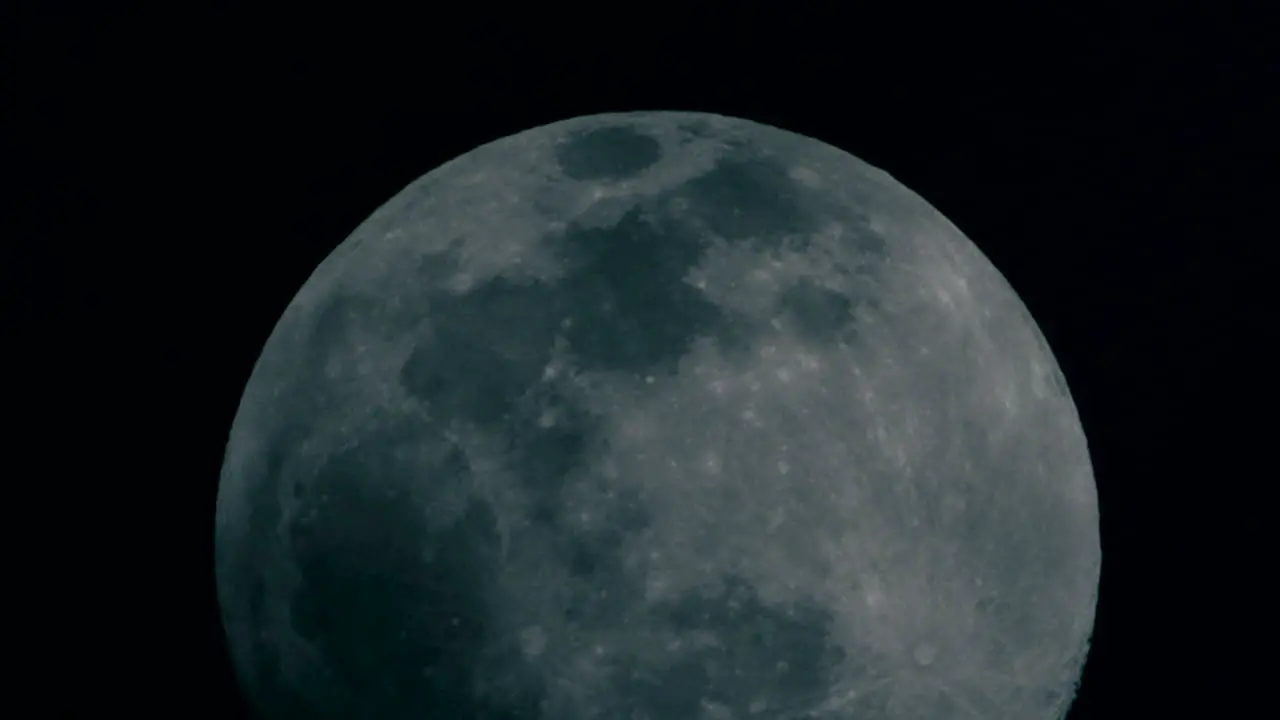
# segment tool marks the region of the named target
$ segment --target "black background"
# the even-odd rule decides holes
[[[13,423],[6,515],[16,533],[13,594],[31,606],[12,615],[42,715],[75,716],[94,710],[245,718],[218,627],[211,562],[213,502],[225,438],[252,365],[280,313],[317,263],[377,207],[417,176],[483,142],[576,114],[629,109],[684,109],[742,116],[819,138],[886,170],[937,207],[978,244],[1026,302],[1059,358],[1089,436],[1101,501],[1104,566],[1094,646],[1071,718],[1230,717],[1268,709],[1248,704],[1269,682],[1265,620],[1275,605],[1262,521],[1276,466],[1260,460],[1276,426],[1266,399],[1275,374],[1262,353],[1276,326],[1265,313],[1275,281],[1276,99],[1280,71],[1265,18],[1229,14],[937,16],[923,10],[900,17],[587,7],[551,16],[513,17],[501,6],[381,16],[204,12],[187,5],[165,12],[30,3],[6,5],[0,17],[6,220],[3,271]]]

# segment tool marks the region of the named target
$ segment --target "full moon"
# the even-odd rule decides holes
[[[1035,322],[1005,279],[955,225],[889,175],[821,141],[745,120],[699,113],[649,112],[581,117],[539,127],[478,147],[418,179],[376,211],[315,270],[283,313],[250,376],[230,431],[216,509],[216,575],[223,619],[237,676],[263,718],[614,720],[1063,718],[1074,696],[1092,632],[1101,561],[1097,499],[1086,439],[1063,376]]]

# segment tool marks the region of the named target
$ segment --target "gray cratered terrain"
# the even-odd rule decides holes
[[[583,117],[538,128],[479,147],[421,178],[379,209],[319,266],[281,317],[250,378],[230,435],[217,506],[217,585],[234,663],[248,694],[265,717],[489,720],[891,718],[1060,719],[1072,699],[1090,638],[1100,566],[1097,499],[1084,434],[1058,365],[1021,301],[974,245],[927,203],[881,171],[821,142],[751,122],[704,114],[640,113]]]

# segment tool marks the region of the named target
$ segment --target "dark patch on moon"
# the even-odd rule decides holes
[[[459,270],[459,254],[465,245],[465,236],[456,236],[446,243],[443,249],[437,252],[423,254],[418,263],[414,279],[416,285],[428,293],[436,292],[453,278]]]
[[[425,402],[438,417],[465,419],[484,426],[507,417],[516,401],[538,380],[551,356],[557,321],[545,311],[546,286],[522,285],[498,277],[461,296],[439,291],[431,296],[431,322],[400,371],[400,382],[409,395]]]
[[[326,365],[331,358],[349,356],[356,328],[380,327],[378,323],[381,318],[384,302],[356,294],[336,294],[316,312],[307,348],[303,356],[308,366],[306,375],[318,383],[324,379]]]
[[[817,284],[807,279],[801,279],[784,290],[778,301],[778,307],[800,337],[814,344],[832,345],[844,337],[852,321],[851,311],[854,303],[848,296]]]
[[[565,533],[568,542],[569,571],[571,576],[623,594],[640,590],[628,581],[621,560],[621,552],[627,539],[651,526],[652,520],[640,511],[629,526],[624,520],[613,527],[607,526],[588,534]]]
[[[553,384],[543,384],[527,391],[517,411],[506,423],[503,434],[509,444],[512,468],[518,475],[521,488],[527,495],[532,505],[531,518],[533,522],[554,525],[559,524],[562,507],[561,494],[571,473],[583,463],[591,447],[595,422],[580,406]],[[555,422],[545,428],[540,421],[544,415]]]
[[[511,404],[540,377],[558,336],[566,340],[575,365],[582,371],[657,374],[671,372],[698,337],[709,337],[728,345],[742,340],[727,313],[685,279],[707,250],[707,239],[697,228],[653,211],[643,202],[626,211],[617,222],[607,227],[573,224],[541,241],[564,263],[564,277],[558,281],[518,283],[497,276],[458,296],[441,290],[430,294],[431,328],[419,341],[401,373],[401,382],[411,394],[447,413],[485,424],[509,414]],[[456,263],[442,257],[436,264],[444,268]]]
[[[422,265],[433,273],[427,279],[433,336],[420,340],[400,378],[414,396],[478,422],[494,421],[508,412],[510,401],[528,387],[545,365],[557,335],[564,338],[579,370],[658,375],[672,371],[697,338],[714,338],[726,353],[748,345],[747,326],[686,281],[689,272],[702,261],[712,239],[708,232],[732,242],[749,242],[759,251],[806,250],[809,236],[834,219],[861,227],[863,221],[818,192],[801,186],[774,160],[744,152],[720,161],[712,170],[651,198],[633,198],[615,223],[603,226],[591,221],[590,208],[564,229],[547,234],[540,242],[563,264],[563,277],[557,281],[517,283],[498,276],[458,296],[434,289],[444,284],[450,271],[457,268],[457,244]],[[836,293],[800,287],[784,299],[807,329],[817,333],[814,303],[842,303]],[[870,256],[883,254],[883,240],[873,233],[858,232],[852,240]],[[672,201],[679,201],[684,209],[673,214]],[[601,154],[612,145],[594,146]]]
[[[804,709],[817,705],[830,692],[831,676],[844,659],[844,652],[828,642],[833,619],[828,610],[817,605],[800,603],[784,609],[763,604],[753,586],[741,578],[728,576],[718,594],[688,593],[673,603],[654,609],[683,640],[674,663],[656,669],[633,665],[619,673],[613,696],[632,699],[629,705],[634,717],[670,720],[701,720],[707,717],[707,702],[732,711],[731,717],[751,717],[753,701],[766,701],[763,717],[803,717]],[[705,638],[710,642],[695,646],[698,638]]]
[[[808,248],[807,234],[822,230],[822,223],[845,213],[833,214],[834,208],[819,208],[813,200],[806,201],[805,194],[816,200],[816,193],[799,186],[777,162],[767,158],[743,153],[723,158],[708,172],[690,180],[672,195],[688,201],[689,213],[716,235],[729,240],[752,240],[763,249],[776,249],[785,241],[793,243],[796,250],[803,251]]]
[[[604,180],[620,180],[635,176],[658,162],[662,155],[660,143],[654,138],[629,125],[614,125],[571,134],[563,145],[557,148],[556,157],[562,173],[568,178],[581,181]]]
[[[729,331],[729,319],[722,309],[683,279],[705,254],[705,242],[685,225],[660,218],[639,207],[629,210],[612,228],[571,227],[564,233],[547,239],[570,268],[567,277],[551,289],[550,306],[573,323],[563,332],[581,369],[588,371],[618,371],[638,374],[671,372],[698,337],[718,337]]]
[[[425,524],[423,509],[409,496],[412,483],[432,483],[435,468],[393,463],[396,443],[425,442],[403,427],[389,436],[377,436],[331,458],[315,478],[303,509],[308,519],[292,524],[289,535],[303,582],[292,602],[293,629],[321,654],[331,695],[300,718],[376,716],[390,718],[454,716],[461,708],[471,708],[473,718],[502,718],[507,707],[536,707],[541,689],[534,683],[509,683],[532,674],[512,672],[513,658],[486,657],[488,605],[501,561],[497,522],[488,502],[471,501],[463,515],[447,529],[433,531]],[[474,697],[473,689],[482,684],[506,685],[508,693]],[[289,687],[262,688],[267,698],[291,692]],[[456,473],[459,469],[448,466],[440,471]]]
[[[602,516],[597,520],[595,529],[586,532],[563,526],[554,529],[567,545],[571,577],[589,580],[620,594],[640,592],[641,588],[629,581],[623,567],[622,551],[627,540],[636,537],[653,526],[653,515],[634,492],[621,489],[607,506],[593,509]]]
[[[304,424],[286,422],[267,437],[262,455],[242,469],[244,476],[239,479],[246,489],[245,504],[249,516],[232,530],[220,531],[216,562],[225,575],[232,578],[243,594],[223,600],[237,603],[238,624],[228,629],[246,633],[250,651],[247,660],[256,676],[248,679],[253,682],[271,681],[278,672],[279,664],[277,638],[268,637],[257,631],[272,626],[268,604],[274,601],[268,586],[268,574],[277,571],[284,558],[278,557],[282,550],[274,541],[274,535],[284,515],[279,498],[280,489],[294,484],[297,476],[290,471],[289,462],[311,430]],[[287,409],[292,405],[286,398],[281,405]]]

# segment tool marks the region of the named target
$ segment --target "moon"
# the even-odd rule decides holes
[[[1041,332],[1011,287],[974,244],[929,204],[887,174],[821,141],[750,121],[699,113],[645,112],[586,116],[539,127],[478,147],[418,179],[376,211],[316,269],[283,313],[249,378],[229,435],[216,508],[216,583],[232,660],[247,695],[264,718],[693,719],[1063,718],[1074,696],[1091,637],[1101,562],[1097,497],[1086,439],[1065,381]]]

